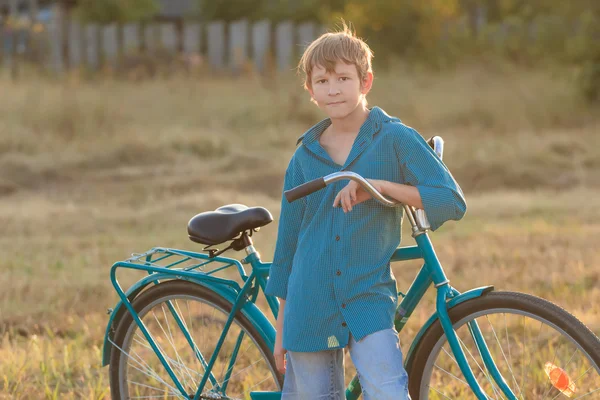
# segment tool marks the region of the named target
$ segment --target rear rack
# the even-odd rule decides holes
[[[159,247],[155,247],[143,253],[132,253],[131,257],[122,262],[139,266],[159,268],[174,269],[189,272],[194,271],[204,275],[212,275],[235,265],[243,280],[246,280],[247,276],[241,263],[237,260],[231,258],[221,257],[212,257],[206,254],[199,253],[183,250]],[[149,275],[154,272],[148,271]],[[208,264],[213,264],[209,268]]]

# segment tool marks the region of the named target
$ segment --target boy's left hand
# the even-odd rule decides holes
[[[372,197],[370,193],[363,189],[361,185],[354,181],[350,181],[347,186],[342,189],[336,196],[334,200],[333,207],[340,205],[345,213],[351,211],[353,206],[369,199]],[[385,181],[381,180],[367,179],[367,181],[376,188],[379,192],[383,194],[383,189]]]

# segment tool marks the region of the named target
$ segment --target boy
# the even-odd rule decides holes
[[[403,366],[398,334],[392,325],[397,301],[396,282],[391,272],[389,260],[400,242],[403,207],[389,208],[380,204],[355,182],[338,181],[317,192],[291,203],[283,199],[276,248],[266,292],[281,299],[274,354],[279,371],[285,374],[282,400],[345,399],[343,349],[348,346],[366,400],[409,399],[406,372]],[[336,171],[353,171],[367,178],[381,193],[398,201],[425,210],[433,231],[449,219],[460,220],[466,211],[466,204],[461,190],[448,170],[418,133],[377,107],[368,108],[365,98],[373,83],[371,63],[372,51],[344,25],[342,32],[323,34],[306,49],[299,66],[305,72],[305,86],[314,101],[329,117],[315,125],[302,136],[285,174],[284,191]]]

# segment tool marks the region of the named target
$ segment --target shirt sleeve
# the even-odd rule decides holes
[[[396,142],[396,152],[405,183],[414,186],[418,189],[432,231],[437,229],[448,220],[459,220],[464,216],[467,207],[463,192],[446,166],[429,145],[417,131],[404,125],[400,128],[403,132],[400,140]]]
[[[268,281],[265,290],[265,294],[279,297],[285,299],[287,295],[288,280],[292,269],[292,263],[296,250],[298,238],[302,223],[305,207],[306,199],[302,198],[290,203],[282,196],[280,216],[275,250]],[[303,175],[297,161],[292,157],[285,174],[283,192],[304,183]]]

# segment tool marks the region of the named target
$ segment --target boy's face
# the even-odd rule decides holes
[[[355,65],[337,61],[334,72],[327,72],[323,67],[316,65],[313,69],[311,76],[311,85],[309,92],[314,100],[321,109],[323,109],[330,118],[342,119],[351,113],[360,105],[372,86],[373,74],[369,72],[366,78],[361,82]]]

